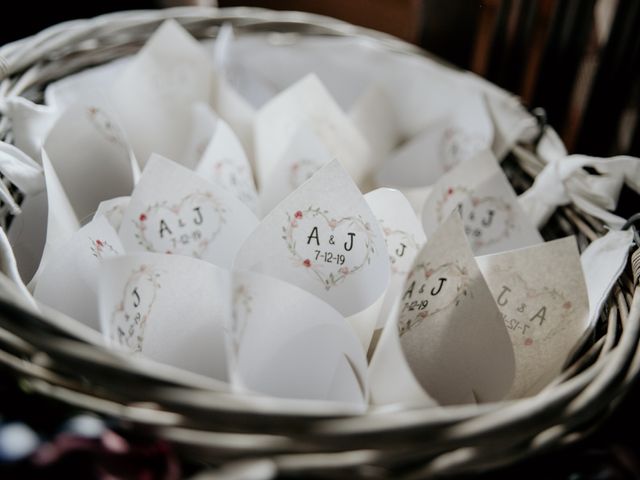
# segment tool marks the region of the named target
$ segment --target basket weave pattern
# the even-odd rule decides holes
[[[284,402],[258,396],[243,397],[221,391],[170,368],[121,356],[95,344],[97,339],[74,321],[54,312],[33,313],[6,279],[0,289],[0,365],[22,379],[34,393],[115,418],[125,427],[151,433],[171,442],[186,459],[222,464],[242,460],[259,462],[266,458],[281,472],[295,474],[303,472],[332,476],[400,476],[407,478],[477,471],[508,463],[579,440],[594,429],[615,406],[637,374],[639,366],[640,299],[632,273],[628,268],[614,289],[594,334],[560,377],[537,396],[523,400],[473,406],[409,410],[373,410],[364,416],[346,417],[299,402]],[[356,36],[397,54],[424,55],[419,49],[387,36],[320,16],[243,9],[174,9],[161,11],[120,13],[58,25],[34,36],[0,48],[0,139],[12,142],[12,126],[2,111],[4,98],[21,95],[40,102],[45,84],[89,66],[100,64],[136,51],[165,18],[175,18],[197,38],[213,38],[224,21],[232,23],[239,35],[248,32],[288,32],[319,35]],[[570,206],[559,209],[552,222],[563,234],[576,234],[582,247],[605,232],[602,223]],[[509,173],[515,188],[526,186],[543,165],[520,167],[512,160]],[[5,225],[12,218],[7,205],[2,205],[0,216]],[[12,186],[18,204],[22,194]]]

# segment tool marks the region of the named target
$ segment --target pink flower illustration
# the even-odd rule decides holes
[[[335,219],[331,219],[328,223],[329,227],[333,230],[335,229],[337,225],[337,221]]]
[[[146,214],[142,213],[141,215],[140,213],[139,220],[142,222],[144,222],[147,218]]]
[[[339,273],[346,275],[349,274],[349,268],[345,266],[344,266],[339,269]]]
[[[294,215],[295,218],[297,219],[301,219],[303,218],[303,214],[302,211],[296,211]]]
[[[308,268],[311,267],[311,261],[309,259],[305,259],[303,262],[303,265]]]
[[[104,245],[103,241],[102,241],[98,239],[98,240],[95,241],[95,242],[98,248],[99,247],[103,247]]]

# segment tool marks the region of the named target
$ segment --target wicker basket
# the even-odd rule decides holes
[[[624,273],[611,295],[595,331],[559,379],[535,397],[517,401],[471,406],[408,410],[375,409],[363,416],[349,416],[306,402],[273,400],[262,396],[240,396],[222,391],[216,383],[142,359],[124,357],[99,346],[100,336],[78,322],[53,311],[37,314],[15,281],[17,273],[6,241],[2,250],[0,301],[0,363],[36,394],[115,419],[121,427],[167,439],[184,458],[216,467],[240,462],[259,478],[272,476],[275,472],[296,475],[420,478],[433,475],[479,472],[578,441],[598,426],[619,401],[639,370],[640,300],[630,269]],[[165,18],[175,18],[197,38],[214,37],[222,23],[231,22],[240,36],[247,32],[294,32],[307,35],[356,36],[379,48],[403,55],[422,56],[422,50],[388,36],[320,16],[243,9],[174,9],[161,11],[120,13],[57,25],[34,36],[0,48],[0,104],[6,97],[26,94],[37,100],[47,82],[136,51]],[[565,233],[575,233],[583,246],[605,232],[602,223],[570,206],[558,210],[552,222]],[[543,164],[530,154],[527,164],[510,172],[515,185],[526,185]],[[13,135],[7,117],[0,117],[0,136],[9,143]],[[1,216],[6,223],[10,216],[5,204]],[[22,194],[13,187],[18,203]]]

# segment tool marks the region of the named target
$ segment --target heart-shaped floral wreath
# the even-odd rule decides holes
[[[298,210],[293,214],[287,213],[287,224],[282,227],[282,238],[286,243],[294,264],[308,270],[323,284],[325,289],[329,290],[340,283],[349,276],[359,271],[371,262],[371,256],[375,253],[374,240],[374,235],[369,224],[360,216],[349,216],[338,219],[331,217],[328,210],[323,210],[310,206],[303,210]],[[343,265],[335,272],[330,272],[327,277],[321,270],[320,266],[311,259],[300,255],[296,248],[296,242],[293,235],[298,227],[298,222],[304,218],[315,218],[325,221],[332,231],[339,226],[344,225],[354,228],[365,235],[365,251],[362,261],[351,267]]]
[[[196,258],[200,258],[214,240],[226,222],[225,215],[226,211],[224,207],[221,203],[211,192],[206,191],[204,192],[195,192],[186,196],[175,204],[171,204],[167,201],[158,202],[148,206],[144,211],[140,213],[137,220],[133,220],[136,230],[135,236],[139,244],[146,250],[152,252],[159,252],[151,239],[147,237],[148,221],[150,216],[161,209],[164,209],[176,215],[180,215],[184,205],[192,202],[200,204],[209,204],[211,208],[206,211],[211,211],[218,215],[218,223],[208,236],[200,236],[194,249],[189,254]],[[177,253],[176,251],[169,249],[159,253]]]
[[[143,264],[131,273],[123,289],[122,299],[116,307],[111,316],[111,337],[120,345],[128,348],[131,352],[136,353],[141,352],[147,320],[156,300],[158,290],[161,286],[159,282],[160,274],[154,270],[151,266]],[[129,291],[136,293],[136,286],[143,280],[149,283],[150,287],[151,295],[148,301],[145,299],[147,306],[142,312],[138,312],[132,317],[125,306]],[[134,309],[138,307],[142,300],[138,295],[137,299],[138,305],[134,305]],[[122,325],[118,324],[121,317],[124,321]]]
[[[419,325],[427,318],[452,307],[459,305],[463,298],[472,294],[469,288],[470,279],[467,268],[459,266],[456,262],[448,262],[433,268],[429,262],[416,265],[409,274],[406,281],[408,283],[412,281],[418,272],[423,272],[425,280],[444,272],[454,275],[458,281],[455,286],[455,294],[443,304],[432,310],[428,310],[429,302],[413,301],[416,303],[415,310],[417,310],[417,314],[405,316],[401,314],[398,321],[398,330],[400,337],[406,334]]]

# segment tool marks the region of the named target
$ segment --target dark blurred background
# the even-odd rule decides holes
[[[640,155],[640,123],[637,116],[640,103],[640,1],[634,0],[256,0],[243,1],[219,0],[220,6],[251,5],[277,9],[304,10],[328,15],[387,32],[422,46],[457,66],[470,70],[519,95],[526,106],[545,108],[549,121],[558,131],[571,151],[600,156],[619,154]],[[636,410],[640,400],[640,389],[636,386],[611,419],[605,419],[603,427],[587,441],[564,450],[536,458],[521,465],[480,477],[486,480],[500,478],[518,479],[577,480],[640,479],[640,438]],[[5,16],[0,35],[0,45],[25,36],[65,20],[90,17],[115,10],[153,8],[181,4],[180,0],[136,1],[15,3]],[[9,378],[0,378],[0,418],[20,418],[26,412],[41,411],[42,422],[55,423],[55,410],[23,394]],[[91,477],[92,459],[81,456],[79,461],[58,466],[63,470],[43,471],[43,478],[54,478],[73,470],[73,478]],[[0,475],[4,478],[28,478],[33,474],[19,467],[4,472],[0,464]]]

